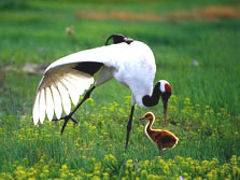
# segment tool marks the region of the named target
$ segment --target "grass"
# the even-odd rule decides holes
[[[239,91],[240,86],[239,19],[226,19],[218,18],[214,21],[177,19],[160,22],[148,20],[132,21],[108,19],[104,20],[86,19],[80,19],[76,16],[76,12],[108,12],[113,11],[139,13],[137,14],[154,13],[160,16],[169,13],[184,11],[190,12],[194,9],[215,6],[239,7],[237,1],[205,1],[195,2],[187,1],[152,1],[147,4],[143,1],[139,2],[102,2],[98,4],[91,2],[76,3],[39,1],[30,2],[26,0],[23,5],[0,2],[0,10],[0,112],[0,179],[26,179],[30,178],[41,179],[55,178],[66,179],[78,178],[89,179],[94,178],[109,179],[155,179],[175,179],[181,176],[186,179],[200,178],[211,179],[223,178],[238,179],[240,175],[239,131],[240,123],[239,105],[240,100]],[[31,110],[37,85],[42,74],[30,74],[21,70],[25,63],[43,63],[48,64],[62,56],[81,50],[103,45],[107,37],[113,33],[121,33],[138,40],[145,42],[152,48],[156,58],[157,70],[156,79],[167,79],[173,85],[173,94],[169,103],[169,123],[166,128],[172,131],[179,137],[180,141],[174,150],[166,150],[161,157],[157,157],[157,149],[147,138],[144,133],[144,125],[137,120],[147,111],[153,111],[157,118],[154,127],[159,129],[162,124],[162,109],[161,105],[148,110],[137,107],[134,118],[128,151],[124,153],[125,134],[127,121],[130,110],[130,91],[113,80],[95,90],[91,99],[87,101],[75,116],[80,123],[75,128],[70,122],[63,136],[59,135],[62,123],[46,122],[38,127],[32,124]],[[65,33],[66,27],[74,26],[74,38]],[[198,62],[198,66],[193,65],[194,60]],[[214,167],[209,170],[208,166]]]

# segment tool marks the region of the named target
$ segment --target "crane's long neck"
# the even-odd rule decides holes
[[[151,96],[149,95],[145,95],[142,99],[143,104],[148,107],[155,106],[157,104],[158,104],[161,94],[160,89],[160,83],[158,82],[155,86],[153,92]]]
[[[154,119],[150,119],[149,121],[148,119],[148,122],[145,127],[145,130],[150,131],[152,130],[152,126],[154,122]]]

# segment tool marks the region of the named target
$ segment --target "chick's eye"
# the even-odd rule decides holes
[[[151,118],[152,115],[150,114],[148,114],[144,117],[149,118]]]

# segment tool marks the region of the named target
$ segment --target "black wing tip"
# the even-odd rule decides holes
[[[83,63],[79,63],[72,69],[75,69],[79,71],[81,71],[85,73],[90,74],[92,76],[102,67],[103,63],[95,62],[81,62]]]

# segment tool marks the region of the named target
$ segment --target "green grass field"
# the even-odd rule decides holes
[[[100,2],[92,1],[85,1],[80,3],[63,1],[19,1],[2,0],[0,4],[0,179],[133,179],[240,179],[240,97],[239,93],[240,85],[240,27],[239,2],[231,0],[176,1],[157,0],[147,1],[104,1]],[[157,67],[156,81],[160,79],[166,79],[172,84],[173,94],[169,103],[168,122],[167,129],[175,133],[180,139],[179,144],[173,149],[164,151],[162,156],[158,156],[158,151],[155,145],[151,143],[144,133],[144,125],[138,120],[145,112],[150,111],[154,112],[156,116],[155,128],[161,128],[163,124],[163,111],[162,104],[150,109],[142,109],[138,106],[135,112],[128,151],[124,152],[127,120],[130,112],[131,92],[122,85],[113,80],[95,90],[90,98],[74,116],[80,123],[76,126],[69,122],[64,134],[60,136],[60,130],[63,122],[58,123],[46,121],[42,125],[34,126],[32,122],[32,108],[38,83],[42,77],[40,73],[33,74],[22,70],[26,63],[33,63],[46,65],[63,56],[82,50],[103,45],[107,37],[114,33],[120,33],[148,44],[152,49],[155,55]],[[69,35],[64,31],[68,27],[73,27],[74,35]]]

